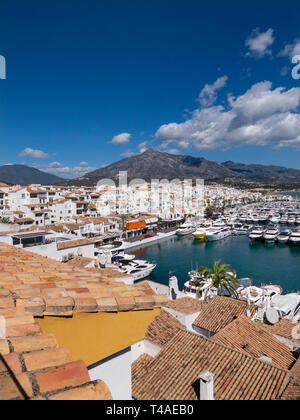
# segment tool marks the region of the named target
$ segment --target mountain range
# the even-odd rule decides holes
[[[148,182],[152,179],[194,179],[199,178],[203,179],[207,182],[214,182],[255,183],[280,185],[300,185],[300,170],[271,165],[245,164],[228,161],[222,163],[210,161],[200,157],[196,157],[166,153],[150,148],[143,153],[126,158],[96,170],[76,179],[66,180],[56,176],[25,165],[10,165],[0,166],[0,181],[7,183],[25,185],[35,183],[45,185],[45,184],[70,185],[96,185],[99,180],[106,178],[118,181],[118,176],[120,171],[127,171],[128,181],[138,177]]]
[[[176,155],[162,152],[149,148],[144,153],[130,157],[91,172],[78,179],[68,181],[67,184],[82,185],[95,185],[100,180],[106,178],[113,179],[116,183],[120,171],[127,171],[128,181],[138,177],[148,182],[152,179],[192,179],[201,178],[208,182],[223,182],[228,181],[244,183],[254,182],[261,183],[284,184],[300,184],[300,170],[287,168],[278,166],[270,166],[254,164],[242,164],[229,161],[222,163],[210,161],[200,157],[196,157],[181,155]]]
[[[4,183],[21,185],[36,184],[48,185],[60,183],[63,181],[63,178],[41,171],[35,168],[24,165],[5,165],[0,167],[0,181]]]

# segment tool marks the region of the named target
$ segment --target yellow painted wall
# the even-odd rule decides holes
[[[59,345],[67,347],[73,360],[83,360],[88,366],[137,342],[144,339],[146,331],[149,325],[160,312],[159,308],[151,310],[135,311],[112,313],[98,312],[100,313],[74,313],[73,318],[45,317],[39,320],[44,334],[54,334]]]

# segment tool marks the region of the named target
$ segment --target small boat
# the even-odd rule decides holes
[[[176,235],[181,236],[189,235],[196,231],[195,226],[190,223],[185,223],[179,227],[176,231]]]
[[[288,229],[283,231],[278,235],[277,239],[278,243],[287,243],[289,240],[290,236],[292,232],[292,231]]]

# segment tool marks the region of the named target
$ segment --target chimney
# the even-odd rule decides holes
[[[206,370],[207,371],[203,371],[200,375],[200,400],[214,400],[214,375],[210,372]]]
[[[172,300],[176,300],[178,293],[179,295],[178,281],[177,277],[173,276],[170,278],[169,279],[169,299]]]

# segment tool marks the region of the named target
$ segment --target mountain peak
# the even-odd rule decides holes
[[[149,148],[148,148],[141,154],[148,154],[146,155],[154,154],[158,154],[159,152],[155,149],[151,147]]]

